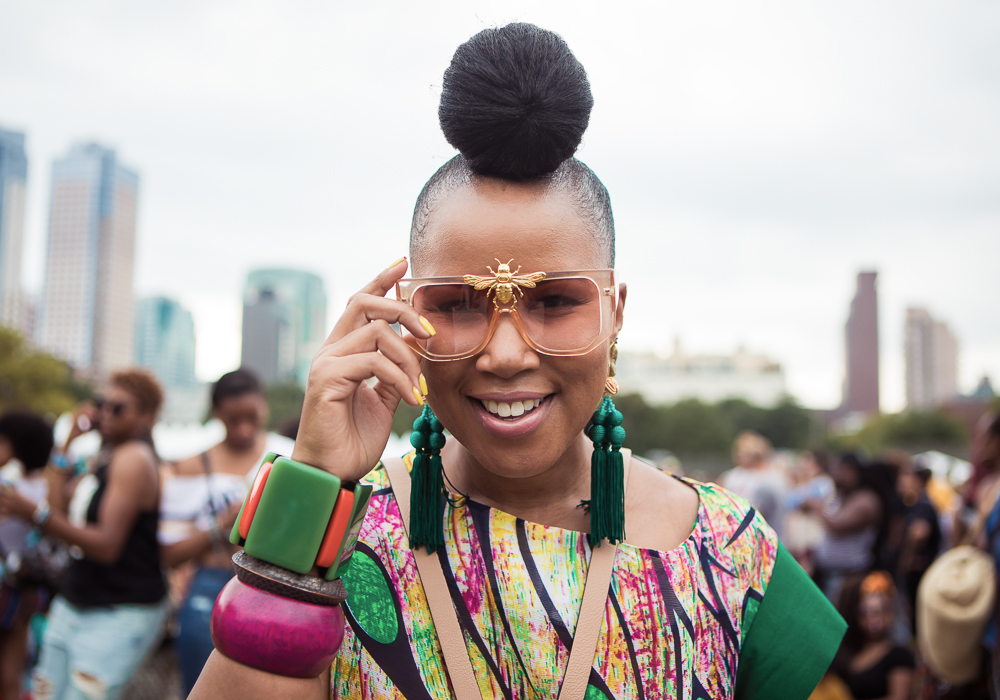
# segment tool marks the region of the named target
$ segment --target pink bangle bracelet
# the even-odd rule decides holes
[[[233,559],[237,575],[221,591],[212,610],[211,633],[216,649],[229,658],[245,665],[282,676],[305,678],[316,678],[332,663],[343,641],[346,621],[340,605],[347,596],[341,580],[327,581],[311,576],[299,575],[254,558],[244,552],[238,552]]]

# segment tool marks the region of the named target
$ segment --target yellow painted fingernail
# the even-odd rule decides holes
[[[406,260],[406,256],[403,256],[391,263],[388,269],[392,269],[398,265],[402,262]]]
[[[420,406],[424,406],[424,400],[422,395],[417,387],[413,387],[412,390],[414,398],[415,398]]]
[[[419,376],[419,382],[420,390],[422,395],[426,395],[429,393],[427,385],[426,380],[422,372]]]
[[[429,320],[420,315],[419,320],[423,328],[432,336],[436,335],[436,331],[433,326],[429,321]]]

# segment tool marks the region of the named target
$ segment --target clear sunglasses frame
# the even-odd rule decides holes
[[[615,333],[615,316],[619,305],[618,290],[613,269],[547,271],[543,281],[563,279],[586,279],[595,285],[601,302],[600,329],[595,339],[586,347],[570,350],[556,350],[542,346],[531,339],[517,310],[517,290],[514,294],[514,300],[504,305],[499,302],[494,294],[492,298],[494,310],[490,312],[489,326],[482,341],[472,349],[455,355],[441,355],[429,352],[411,335],[404,336],[404,340],[413,351],[430,361],[455,361],[470,358],[482,352],[490,342],[504,314],[509,314],[520,336],[529,347],[542,354],[553,356],[580,356],[588,354],[610,338]],[[396,298],[414,308],[413,301],[417,291],[424,287],[434,285],[468,285],[465,276],[410,278],[400,279],[396,284]]]

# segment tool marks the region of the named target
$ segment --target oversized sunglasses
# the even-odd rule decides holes
[[[396,286],[397,299],[408,304],[430,321],[437,333],[429,339],[419,339],[402,330],[404,340],[416,352],[427,359],[437,361],[461,360],[478,354],[487,346],[504,315],[508,315],[526,343],[541,354],[560,356],[585,355],[613,335],[618,298],[613,269],[520,273],[520,267],[511,272],[510,265],[498,262],[498,268],[487,267],[490,275],[401,279]]]

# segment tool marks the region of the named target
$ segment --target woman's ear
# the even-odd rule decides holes
[[[620,283],[619,288],[619,296],[615,316],[615,337],[619,334],[623,325],[623,315],[627,292],[627,285],[624,283]]]

